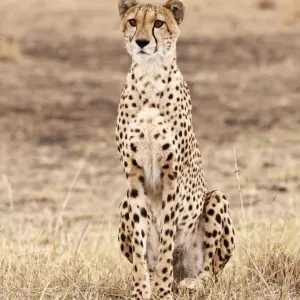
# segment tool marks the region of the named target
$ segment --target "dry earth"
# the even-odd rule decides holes
[[[125,180],[118,160],[114,139],[114,127],[119,96],[130,62],[123,45],[115,1],[93,0],[86,1],[58,0],[25,1],[2,0],[0,4],[0,196],[0,241],[2,248],[0,255],[3,266],[0,280],[2,299],[92,299],[112,299],[128,294],[127,275],[119,276],[123,269],[115,241],[118,215],[118,203],[125,193]],[[281,0],[269,9],[259,9],[256,1],[186,0],[187,14],[178,46],[178,62],[191,90],[194,108],[193,122],[204,157],[204,170],[209,187],[221,190],[228,194],[239,235],[239,246],[235,260],[230,266],[222,286],[212,290],[211,299],[300,299],[300,268],[295,250],[299,246],[300,212],[300,24],[299,11],[288,1]],[[277,256],[284,259],[273,268],[295,271],[283,275],[284,286],[283,293],[278,281],[272,282],[273,275],[264,273],[273,260],[277,262]],[[235,169],[234,147],[236,152],[248,232],[245,227]],[[259,273],[241,245],[247,245],[245,249],[264,249],[256,254]],[[244,282],[241,275],[245,276],[250,272],[253,276]],[[237,293],[228,295],[222,287]],[[251,288],[260,293],[251,295]],[[284,257],[285,246],[289,254]],[[235,282],[237,290],[230,287]],[[270,239],[270,244],[261,242]],[[120,272],[111,272],[117,267]],[[242,272],[237,271],[242,264]]]

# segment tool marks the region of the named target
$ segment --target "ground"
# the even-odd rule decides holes
[[[117,155],[114,133],[117,106],[121,89],[130,61],[123,44],[115,1],[92,0],[77,2],[72,0],[52,1],[21,1],[5,0],[0,3],[0,135],[0,219],[1,299],[120,299],[130,296],[130,268],[119,252],[117,242],[118,204],[125,194],[125,181]],[[296,11],[290,10],[288,0],[282,0],[267,9],[260,9],[256,1],[186,0],[187,13],[178,47],[179,65],[190,87],[194,106],[193,121],[204,159],[204,172],[209,188],[221,190],[228,195],[232,213],[237,229],[237,251],[217,284],[209,284],[205,292],[207,299],[300,299],[299,229],[300,199],[300,79],[300,24]],[[177,299],[197,298],[197,295],[188,296],[184,291],[178,291]]]

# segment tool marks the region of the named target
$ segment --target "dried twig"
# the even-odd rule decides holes
[[[74,265],[75,263],[79,247],[81,243],[83,237],[89,225],[89,222],[88,222],[82,232],[78,242],[77,245],[74,256]]]
[[[241,246],[242,248],[245,252],[249,258],[252,264],[258,275],[261,279],[269,291],[272,296],[273,294],[273,292],[264,278],[262,274],[255,263],[250,254],[248,250],[242,245]]]
[[[76,173],[70,186],[66,197],[59,215],[56,222],[55,231],[55,235],[56,235],[58,231],[59,225],[63,216],[63,214],[68,203],[73,189],[82,170],[86,162],[86,161],[84,158],[81,162],[79,167]]]
[[[235,171],[237,182],[238,189],[239,191],[240,201],[242,209],[243,216],[244,222],[245,227],[246,227],[247,232],[248,246],[249,244],[249,233],[247,223],[244,207],[244,204],[242,194],[241,186],[239,177],[239,173],[240,169],[239,171],[238,167],[236,153],[236,149],[234,146],[234,151],[235,167]]]
[[[6,175],[4,174],[3,173],[2,178],[3,182],[7,189],[9,202],[10,206],[10,210],[13,211],[14,207],[13,197],[13,193],[12,188]]]

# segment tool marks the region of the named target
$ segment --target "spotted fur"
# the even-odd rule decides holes
[[[132,57],[132,65],[122,92],[117,119],[116,138],[121,161],[127,180],[127,196],[120,205],[121,215],[119,237],[121,251],[133,265],[134,299],[150,299],[153,293],[158,299],[173,299],[172,288],[174,280],[186,287],[191,286],[194,280],[207,276],[214,277],[220,273],[231,256],[234,248],[234,230],[228,208],[228,201],[220,191],[208,192],[202,173],[202,159],[192,126],[191,99],[188,88],[177,66],[176,59],[176,43],[180,32],[179,27],[184,15],[184,6],[180,0],[170,0],[163,6],[147,4],[139,4],[134,0],[119,0],[119,9],[122,20],[121,25],[127,49]]]

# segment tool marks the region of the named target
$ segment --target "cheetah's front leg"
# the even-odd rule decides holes
[[[135,300],[149,300],[151,297],[151,290],[148,270],[147,269],[147,264],[145,259],[148,231],[147,211],[146,207],[147,203],[147,199],[145,193],[143,184],[144,180],[144,171],[137,165],[134,159],[130,164],[130,171],[127,176],[127,181],[128,187],[127,196],[129,208],[129,216],[131,221],[132,233],[131,242],[132,240],[132,251],[133,273],[134,290],[132,295]]]
[[[154,283],[154,287],[153,291],[155,296],[159,299],[173,299],[172,293],[173,273],[173,267],[172,263],[173,259],[174,239],[176,231],[178,216],[178,203],[177,174],[174,170],[174,166],[173,159],[169,159],[163,167],[162,177],[164,186],[163,188],[162,203],[162,221],[161,219],[162,228],[160,234],[160,244],[158,264],[157,264]]]

